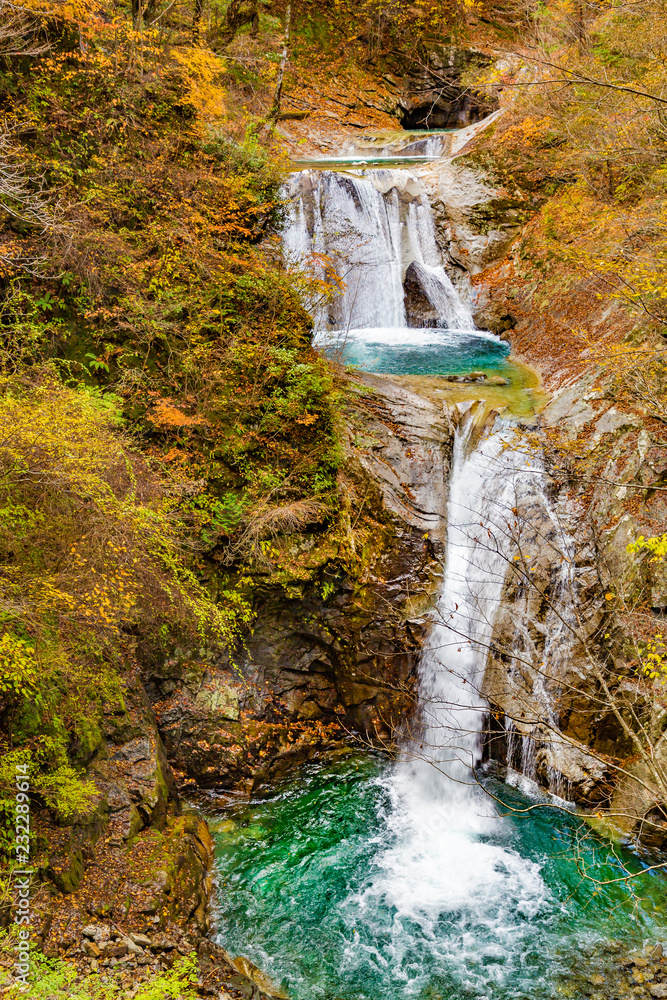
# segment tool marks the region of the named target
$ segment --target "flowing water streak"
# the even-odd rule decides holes
[[[506,717],[507,751],[507,765],[533,783],[543,785],[550,794],[567,801],[569,794],[568,780],[554,763],[562,753],[568,754],[568,746],[559,731],[558,701],[564,679],[573,660],[578,630],[576,609],[579,583],[576,570],[576,547],[574,539],[564,526],[567,514],[551,501],[547,493],[542,489],[537,498],[541,508],[538,520],[542,523],[540,542],[543,549],[550,553],[551,585],[542,622],[531,611],[531,598],[536,595],[529,589],[524,593],[523,601],[517,600],[515,611],[515,637],[507,670],[508,683],[523,688],[522,663],[531,662],[531,696],[539,710],[528,724]],[[527,524],[531,534],[535,529],[528,518]],[[538,750],[542,760],[538,768]]]
[[[481,758],[483,722],[489,707],[479,695],[493,628],[509,566],[516,548],[515,509],[531,501],[541,491],[541,477],[535,475],[538,463],[517,446],[516,433],[511,426],[494,432],[467,454],[471,424],[456,432],[450,484],[445,575],[437,607],[438,617],[420,666],[420,693],[424,732],[422,742],[437,766],[419,764],[416,776],[423,776],[430,792],[450,790],[452,780],[458,787],[450,795],[467,804],[480,795],[470,773]]]
[[[412,154],[417,156],[440,157],[447,155],[452,144],[452,138],[456,130],[448,130],[443,129],[430,131],[420,130],[411,132],[403,130],[397,131],[392,131],[359,137],[345,148],[350,155],[362,155],[370,153],[380,156],[404,156]]]

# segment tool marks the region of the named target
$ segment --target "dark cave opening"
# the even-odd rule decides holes
[[[430,130],[434,129],[459,128],[475,123],[494,111],[498,106],[488,101],[481,100],[475,93],[464,92],[447,101],[439,94],[430,99],[417,101],[404,108],[400,116],[402,128],[407,131]]]

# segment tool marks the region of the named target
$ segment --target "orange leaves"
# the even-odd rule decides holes
[[[188,90],[190,101],[204,119],[209,120],[222,117],[226,113],[225,98],[225,91],[217,81],[226,68],[223,60],[212,52],[199,46],[184,48],[174,48],[171,54],[172,58],[182,72],[184,84]]]
[[[147,413],[147,420],[154,425],[163,429],[172,429],[191,428],[208,424],[207,420],[200,416],[189,416],[181,410],[168,398],[159,398],[151,412]]]
[[[555,125],[552,117],[546,116],[540,119],[528,117],[505,130],[500,137],[500,142],[508,147],[535,146],[542,142]]]
[[[166,463],[179,463],[186,460],[186,456],[181,449],[173,447],[169,449],[166,454],[162,457],[162,461]]]

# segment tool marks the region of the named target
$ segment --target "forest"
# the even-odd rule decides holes
[[[667,562],[667,12],[660,0],[10,0],[0,0],[0,985],[8,998],[395,998],[667,997],[667,892]]]

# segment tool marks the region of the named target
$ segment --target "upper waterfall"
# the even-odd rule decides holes
[[[463,304],[442,265],[430,204],[417,176],[404,170],[377,169],[360,175],[307,169],[293,175],[286,186],[290,214],[283,238],[287,260],[295,264],[309,264],[328,290],[313,305],[317,331],[426,326],[475,331],[470,310]],[[409,273],[430,313],[429,322],[412,322],[407,315],[404,283]]]

